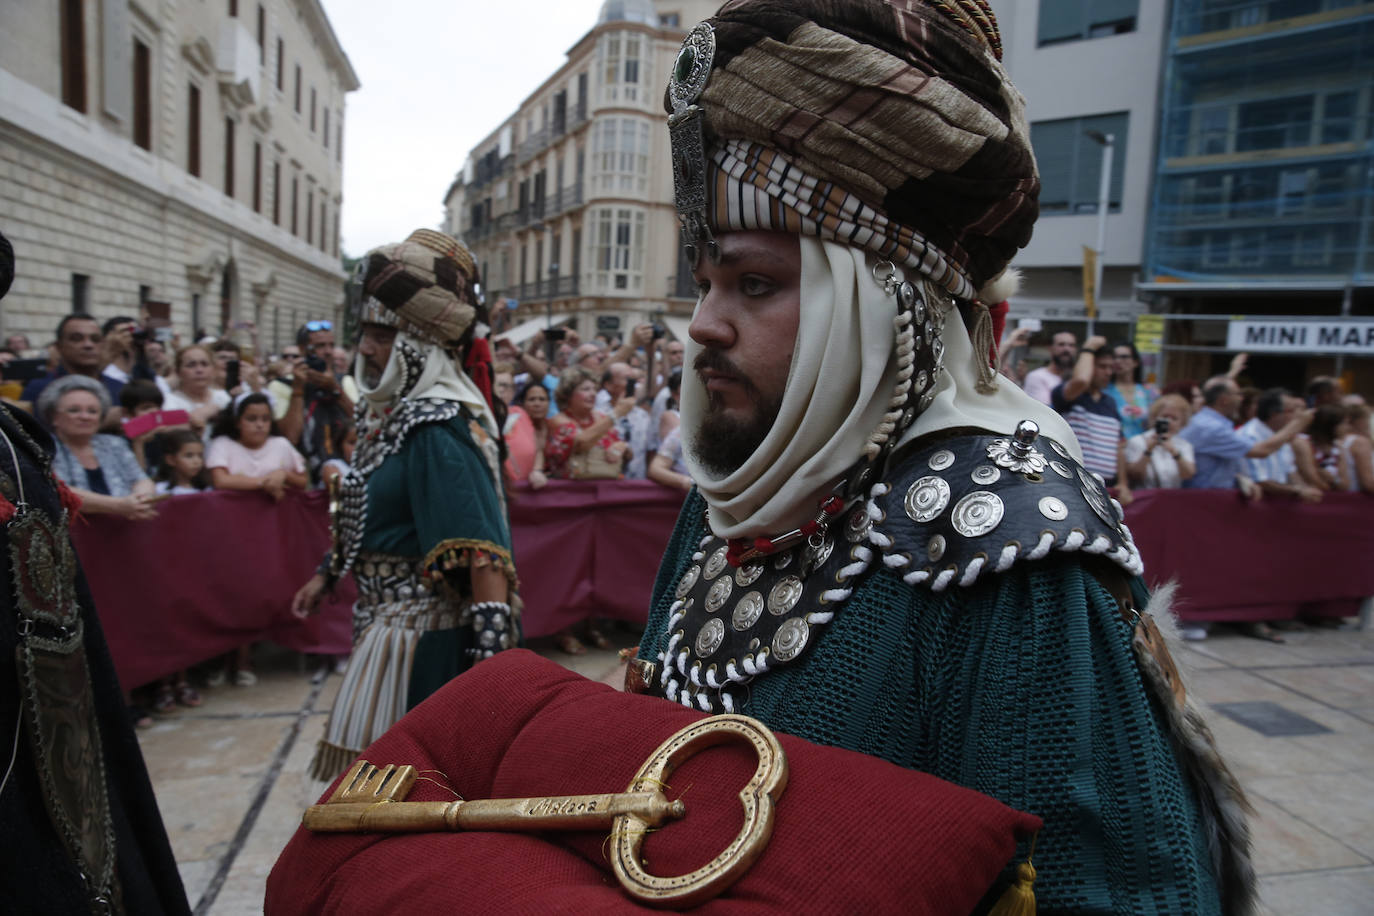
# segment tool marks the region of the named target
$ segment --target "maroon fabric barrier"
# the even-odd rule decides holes
[[[1256,504],[1244,502],[1234,490],[1156,490],[1135,492],[1135,500],[1126,510],[1127,522],[1144,559],[1147,581],[1152,585],[1175,578],[1180,586],[1176,607],[1181,619],[1203,621],[1277,620],[1298,617],[1340,617],[1356,615],[1361,599],[1374,594],[1374,526],[1370,522],[1374,501],[1359,493],[1331,493],[1316,505],[1285,498],[1267,498]]]
[[[290,599],[311,574],[329,544],[326,503],[323,494],[291,494],[278,505],[258,493],[216,492],[166,499],[155,521],[133,522],[110,516],[84,516],[71,529],[123,685],[131,688],[254,641],[266,639],[299,651],[345,655],[351,649],[351,608],[356,593],[349,577],[316,616],[302,623],[289,613]],[[656,573],[684,495],[648,481],[554,481],[541,491],[514,488],[510,501],[516,563],[520,575],[526,636],[548,635],[592,615],[644,622]]]
[[[524,627],[526,637],[549,635],[592,615],[643,623],[646,619],[653,583],[685,494],[650,481],[553,481],[537,492],[521,486],[511,490],[510,509],[515,559],[525,606]]]
[[[288,610],[293,593],[311,576],[329,543],[325,495],[290,493],[278,504],[261,493],[211,492],[173,497],[160,504],[158,518],[139,523],[112,516],[83,516],[72,525],[72,533],[122,685],[131,688],[256,640],[267,639],[297,651],[345,654],[351,649],[351,613],[354,591],[351,580],[344,582],[316,616],[300,622]]]

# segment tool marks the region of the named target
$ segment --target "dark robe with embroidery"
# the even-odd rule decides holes
[[[189,913],[188,903],[89,590],[72,554],[57,553],[58,568],[49,571],[74,583],[74,592],[84,630],[84,652],[89,681],[116,861],[117,899],[122,912],[133,914]],[[29,727],[21,729],[12,772],[0,795],[0,910],[14,914],[61,914],[91,912],[87,889],[46,804]],[[20,628],[16,605],[16,576],[33,576],[43,557],[36,554],[18,563],[12,549],[10,526],[1,526],[6,579],[0,597],[0,774],[8,765],[23,696],[17,654]],[[31,417],[0,404],[0,427],[14,446],[28,509],[61,526],[63,507],[51,476],[45,470],[51,458],[52,441]],[[0,487],[12,505],[17,500],[15,463],[7,446],[0,442]],[[102,768],[98,764],[83,775],[91,776]]]

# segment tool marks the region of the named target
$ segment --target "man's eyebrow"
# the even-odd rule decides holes
[[[721,263],[729,263],[749,259],[760,259],[779,265],[788,266],[787,259],[766,247],[747,243],[722,250]]]

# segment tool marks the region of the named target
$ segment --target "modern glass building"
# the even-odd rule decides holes
[[[1141,289],[1158,297],[1171,312],[1357,315],[1374,313],[1374,79],[1374,4],[1352,0],[1180,0],[1174,3],[1166,51],[1159,146]]]

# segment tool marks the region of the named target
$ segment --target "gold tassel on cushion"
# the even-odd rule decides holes
[[[1037,872],[1031,862],[1034,854],[1035,838],[1033,837],[1026,861],[1020,864],[1017,869],[1017,878],[1008,888],[989,912],[988,916],[1035,916],[1036,904],[1033,886]]]

